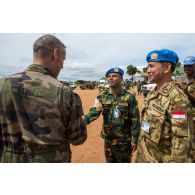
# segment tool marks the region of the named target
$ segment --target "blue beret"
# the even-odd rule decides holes
[[[147,62],[160,62],[158,61],[165,62],[170,62],[174,64],[176,64],[179,60],[179,58],[175,52],[167,49],[163,49],[161,50],[154,50],[148,53],[146,58]]]
[[[110,69],[106,72],[105,76],[107,77],[110,73],[119,73],[122,77],[124,75],[124,71],[120,68],[119,67],[115,67]]]
[[[189,56],[184,59],[184,63],[182,64],[187,65],[194,65],[195,63],[195,57],[193,56]]]

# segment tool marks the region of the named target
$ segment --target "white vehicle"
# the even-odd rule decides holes
[[[70,81],[69,86],[73,91],[76,87],[76,84],[72,82],[71,83]]]
[[[148,84],[146,84],[141,86],[141,91],[145,97],[146,97],[149,92],[149,91],[153,90],[156,86],[156,84],[152,83]]]

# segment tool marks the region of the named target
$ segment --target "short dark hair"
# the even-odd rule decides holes
[[[54,50],[54,49],[59,47],[65,49],[63,48],[67,48],[66,47],[59,39],[52,35],[51,35],[47,34],[49,35],[44,35],[40,37],[34,42],[33,47],[33,53],[34,57],[36,57],[39,51],[39,53],[40,57],[44,57],[47,56],[49,51]]]
[[[176,65],[174,63],[168,62],[162,62],[160,63],[165,64],[170,63],[171,65],[171,73],[173,73],[175,69]]]

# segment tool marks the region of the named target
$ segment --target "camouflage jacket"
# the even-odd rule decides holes
[[[5,147],[11,144],[17,152],[25,147],[41,150],[42,148],[48,150],[51,146],[58,156],[48,160],[49,162],[54,161],[59,161],[61,160],[65,162],[70,161],[70,143],[75,145],[82,144],[86,139],[87,135],[86,130],[86,126],[82,118],[83,113],[82,104],[79,96],[71,91],[71,90],[53,77],[49,69],[40,65],[32,64],[23,72],[19,73],[0,79],[0,141]],[[63,154],[67,153],[66,158]]]
[[[193,78],[189,79],[187,75],[185,74],[181,76],[180,77],[179,83],[184,83],[188,85],[188,90],[190,93],[194,93],[195,95],[195,78]],[[195,102],[190,99],[189,99],[194,109],[195,109]]]
[[[189,92],[194,94],[195,96],[195,81],[194,81],[190,83],[189,82],[188,89]],[[190,99],[189,100],[192,105],[193,111],[193,120],[195,123],[195,102]]]
[[[93,121],[97,119],[100,115],[102,112],[103,116],[103,124],[102,128],[101,135],[105,140],[107,142],[109,142],[114,145],[117,144],[131,141],[133,136],[133,139],[134,143],[137,143],[139,135],[140,125],[140,120],[139,111],[137,106],[137,102],[135,96],[131,93],[121,88],[121,92],[120,93],[117,97],[112,94],[111,90],[105,91],[100,94],[95,101],[95,106],[90,109],[89,113],[85,115],[85,122],[88,124]]]
[[[185,162],[190,151],[191,146],[194,142],[193,128],[192,119],[192,109],[187,97],[172,81],[167,85],[160,91],[156,91],[154,90],[149,93],[145,100],[145,106],[142,112],[142,122],[140,135],[138,143],[137,162]]]

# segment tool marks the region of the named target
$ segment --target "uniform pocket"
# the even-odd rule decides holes
[[[119,109],[121,113],[122,118],[124,119],[128,119],[129,118],[128,115],[129,111],[128,113],[128,104],[126,104],[120,105],[119,103]]]
[[[144,115],[141,129],[142,130],[141,133],[144,137],[146,137],[150,140],[158,144],[160,140],[162,131],[162,128],[164,120],[164,116],[158,113],[155,113],[155,112],[151,115]]]

